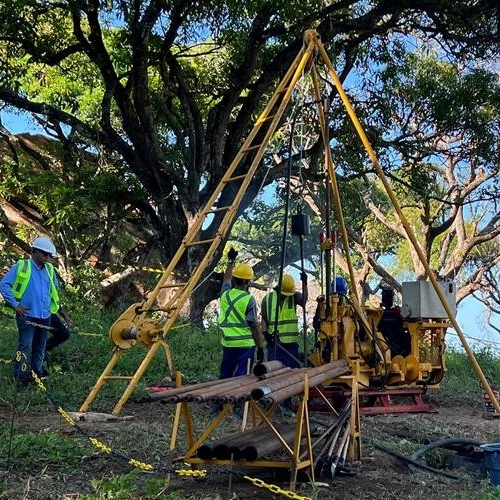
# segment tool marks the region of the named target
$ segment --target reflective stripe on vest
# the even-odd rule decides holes
[[[278,317],[277,328],[279,338],[282,343],[295,343],[299,341],[299,329],[294,296],[287,296],[284,300],[280,308]],[[265,299],[265,303],[269,328],[273,331],[276,317],[276,312],[277,294],[275,290],[266,295]]]
[[[31,275],[31,265],[30,260],[19,260],[18,264],[16,276],[14,283],[12,287],[12,292],[15,298],[19,300],[24,294],[28,285],[29,280]]]
[[[250,293],[237,289],[229,289],[222,293],[220,300],[220,309],[218,321],[223,333],[221,344],[226,347],[251,347],[255,345],[252,332],[246,320],[246,313],[247,307],[252,297]]]
[[[16,276],[12,289],[14,297],[18,300],[20,300],[24,294],[29,283],[31,275],[31,260],[19,260],[18,264]],[[50,308],[50,312],[53,314],[57,313],[60,307],[58,290],[55,285],[54,276],[55,272],[52,264],[46,262],[45,267],[49,279],[50,287],[50,297],[51,301]]]

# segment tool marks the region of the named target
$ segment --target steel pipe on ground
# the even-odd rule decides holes
[[[263,432],[262,425],[242,432],[240,432],[218,439],[210,444],[205,443],[198,449],[197,454],[199,458],[208,459],[214,458],[225,459],[230,458],[229,450],[229,446],[237,445],[239,443],[245,443],[251,440],[252,436],[257,435]]]

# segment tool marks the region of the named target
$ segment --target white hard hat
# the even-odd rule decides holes
[[[40,236],[34,240],[33,245],[32,243],[32,248],[35,249],[41,250],[50,254],[54,257],[56,256],[57,252],[55,247],[51,240],[47,237],[43,236]]]

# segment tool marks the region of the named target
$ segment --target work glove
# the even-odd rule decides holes
[[[264,348],[257,348],[257,363],[260,363],[264,362]]]
[[[304,284],[308,284],[307,283],[308,278],[306,273],[305,272],[301,272],[300,275],[301,280]]]
[[[233,247],[231,247],[227,254],[229,262],[233,262],[236,260],[238,253]]]

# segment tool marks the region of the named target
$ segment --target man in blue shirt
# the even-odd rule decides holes
[[[14,366],[14,376],[19,387],[27,384],[31,377],[31,370],[39,377],[43,377],[42,365],[44,361],[47,336],[47,328],[50,324],[51,314],[57,312],[59,308],[59,298],[57,290],[59,284],[52,265],[48,262],[51,256],[57,252],[50,238],[40,236],[32,243],[32,254],[30,259],[18,261],[5,275],[0,282],[0,292],[6,303],[15,313],[18,330],[18,352]]]

